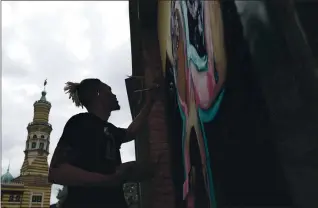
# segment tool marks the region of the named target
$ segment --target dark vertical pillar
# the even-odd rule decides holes
[[[295,9],[293,5],[293,1],[236,1],[239,9],[244,30],[245,37],[249,45],[256,77],[259,82],[263,92],[269,112],[271,123],[275,132],[275,142],[281,161],[293,200],[297,207],[313,208],[318,207],[318,200],[317,196],[318,188],[318,141],[317,137],[318,133],[317,100],[318,98],[317,87],[318,80],[316,66],[309,48]]]
[[[139,1],[130,1],[130,14],[131,34],[133,77],[126,80],[128,94],[131,110],[133,117],[137,115],[144,104],[145,92],[134,93],[135,90],[149,87],[153,83],[153,79],[162,78],[162,71],[159,45],[157,33],[156,10],[156,1]],[[140,184],[141,208],[175,208],[175,201],[174,188],[171,175],[170,164],[170,149],[168,143],[168,135],[166,117],[166,111],[164,103],[164,95],[154,103],[153,107],[143,133],[138,136],[138,140],[135,142],[136,148],[136,156],[137,160],[142,161],[150,160],[155,162],[160,154],[162,156],[157,168],[159,169],[153,180],[144,182]]]
[[[159,100],[155,102],[148,121],[148,131],[149,153],[149,160],[156,160],[159,155],[163,156],[159,164],[159,172],[152,181],[149,187],[149,208],[175,208],[175,199],[173,183],[170,166],[170,154],[171,154],[168,141],[168,132],[166,118],[166,112],[163,95],[158,95],[160,96]],[[162,78],[162,71],[159,45],[156,28],[152,30],[146,29],[142,29],[142,61],[144,69],[145,81],[145,85],[148,86],[152,84],[155,79],[157,80]]]

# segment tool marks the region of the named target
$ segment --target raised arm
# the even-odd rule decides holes
[[[144,107],[133,121],[126,130],[126,135],[123,140],[122,142],[125,143],[125,142],[129,142],[135,139],[137,134],[138,134],[144,125],[151,111],[153,105],[153,101],[152,100],[148,100],[150,101],[147,101]]]
[[[129,142],[135,139],[136,136],[144,126],[144,125],[147,120],[153,106],[154,102],[157,98],[159,94],[160,90],[159,86],[156,84],[155,83],[151,90],[148,91],[146,97],[146,101],[145,105],[137,116],[132,122],[129,126],[126,131],[126,135],[123,140],[122,142],[125,143],[125,142]]]

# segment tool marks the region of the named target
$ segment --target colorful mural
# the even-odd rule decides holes
[[[167,9],[169,12],[169,20],[164,24],[162,18],[159,27],[159,36],[162,55],[164,49],[166,49],[163,63],[170,62],[171,69],[163,69],[172,71],[176,92],[177,100],[183,128],[182,137],[182,152],[184,176],[183,191],[183,198],[188,208],[197,207],[216,207],[216,203],[208,144],[208,139],[205,131],[204,124],[212,121],[216,114],[220,105],[224,93],[223,84],[225,80],[226,70],[226,60],[223,33],[223,22],[222,22],[220,5],[218,1],[197,1],[190,0],[186,1],[171,1],[169,7],[167,5],[159,7],[159,16],[167,15]],[[163,40],[167,46],[163,46]]]
[[[166,94],[168,117],[167,122],[170,129],[171,158],[173,166],[172,171],[178,202],[177,207],[195,208],[284,206],[289,207],[292,203],[309,205],[315,203],[314,198],[306,200],[310,195],[301,195],[298,190],[306,190],[314,194],[312,185],[306,182],[292,181],[300,172],[287,170],[301,168],[294,161],[311,160],[305,157],[299,158],[295,153],[313,144],[307,130],[313,120],[305,118],[303,111],[294,109],[303,109],[307,112],[315,112],[310,108],[312,100],[303,99],[312,92],[309,88],[316,89],[310,72],[314,65],[307,52],[304,36],[298,36],[301,22],[307,32],[304,14],[309,10],[302,5],[303,14],[299,13],[300,22],[295,21],[292,2],[289,2],[288,12],[276,4],[265,1],[256,2],[224,1],[214,1],[187,0],[183,1],[158,1],[158,33],[162,63],[166,84],[169,89]],[[298,77],[300,64],[307,69],[308,73]],[[305,143],[297,137],[308,137]],[[299,141],[304,145],[300,148]],[[308,34],[309,42],[312,36]],[[226,78],[226,92],[224,85]],[[265,22],[264,15],[268,17]]]

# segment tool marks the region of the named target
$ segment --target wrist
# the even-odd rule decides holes
[[[119,171],[116,171],[115,174],[112,175],[113,181],[115,181],[120,184],[126,183],[127,181],[127,179],[123,173]]]
[[[92,181],[87,184],[89,184],[95,186],[102,186],[102,187],[108,184],[110,184],[111,179],[109,175],[105,175],[97,173],[92,173],[91,178],[92,176]]]

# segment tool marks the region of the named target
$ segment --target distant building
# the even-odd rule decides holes
[[[1,176],[1,207],[6,208],[15,208],[20,207],[27,208],[25,207],[39,208],[50,207],[51,185],[48,181],[48,159],[50,140],[50,134],[52,130],[52,126],[48,123],[49,119],[49,114],[51,107],[51,103],[46,100],[46,91],[44,90],[40,99],[34,103],[34,114],[33,121],[27,125],[27,130],[28,132],[25,149],[24,151],[25,155],[23,164],[20,170],[20,175],[15,178],[11,175],[9,167],[4,175]]]

